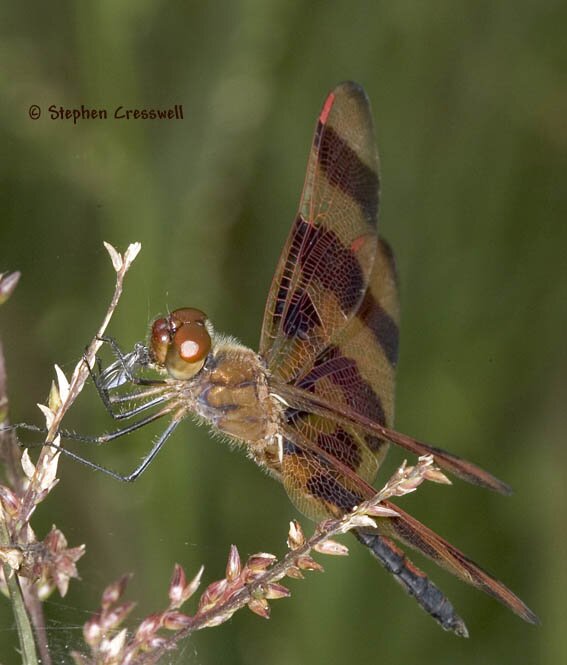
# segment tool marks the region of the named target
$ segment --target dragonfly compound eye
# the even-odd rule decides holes
[[[166,318],[160,318],[153,323],[150,336],[150,349],[153,360],[159,365],[164,365],[168,349],[171,342],[170,329],[168,321]]]
[[[205,323],[206,319],[204,314],[198,310],[185,309],[177,310],[171,314],[171,329],[175,330],[172,340],[167,351],[165,362],[166,369],[173,378],[180,379],[189,379],[201,370],[211,349],[211,339]]]

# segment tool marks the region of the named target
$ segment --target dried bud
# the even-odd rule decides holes
[[[124,648],[127,635],[127,629],[123,629],[110,640],[105,640],[103,646],[101,646],[101,650],[105,653],[109,662],[118,662]]]
[[[4,304],[7,301],[14,291],[21,275],[20,271],[16,271],[11,273],[0,273],[0,305]]]
[[[228,584],[226,578],[218,581],[211,583],[203,593],[200,599],[198,609],[199,612],[205,612],[213,608],[219,601],[227,590]]]
[[[187,584],[186,577],[183,567],[179,564],[175,563],[173,574],[169,585],[168,594],[170,601],[170,607],[175,608],[180,607],[183,602],[183,593]]]
[[[162,613],[154,613],[144,619],[137,628],[135,636],[137,641],[140,642],[147,643],[162,626]]]
[[[346,556],[349,552],[348,547],[338,542],[331,539],[327,539],[317,544],[312,549],[323,554],[342,556]]]
[[[241,566],[240,557],[237,549],[235,545],[231,545],[230,551],[226,568],[226,578],[229,582],[233,582],[240,576],[241,570]]]
[[[286,597],[290,597],[291,593],[286,587],[280,584],[276,583],[269,583],[265,586],[264,597],[269,600],[282,598]]]
[[[305,537],[298,521],[294,520],[290,522],[287,543],[288,547],[292,550],[295,550],[304,545],[305,541]]]
[[[102,594],[101,605],[103,609],[107,609],[113,604],[117,602],[123,595],[128,583],[131,578],[131,574],[125,574],[116,581],[106,587]]]
[[[175,631],[187,628],[192,624],[193,618],[176,610],[171,610],[164,613],[163,616],[162,625],[164,629]]]
[[[355,514],[348,518],[348,529],[363,527],[361,528],[376,528],[377,526],[376,522],[372,518],[365,514]]]
[[[18,571],[22,564],[24,557],[21,548],[7,547],[0,547],[0,562],[6,565],[13,571]]]
[[[254,598],[248,603],[248,607],[251,611],[265,619],[269,619],[270,615],[270,608],[268,603],[265,598]]]
[[[3,485],[0,485],[0,502],[2,507],[6,514],[12,517],[17,515],[20,509],[21,505],[19,497],[9,488]]]
[[[390,508],[379,503],[377,504],[370,504],[365,507],[365,513],[370,516],[375,517],[395,517],[399,515],[394,509]]]
[[[92,647],[97,647],[103,635],[100,623],[100,614],[96,613],[83,625],[83,636],[86,643]]]
[[[294,579],[304,579],[304,576],[300,569],[295,566],[292,566],[286,570],[286,576],[287,576]]]
[[[277,561],[277,556],[267,553],[258,553],[249,557],[246,564],[246,568],[252,571],[257,572],[262,572],[266,570],[271,566]]]
[[[167,638],[158,635],[155,635],[149,640],[148,644],[149,650],[157,650],[163,648],[167,640]]]
[[[303,555],[298,557],[296,561],[298,567],[303,570],[309,570],[323,572],[324,570],[323,566],[316,561],[311,557],[307,555]]]
[[[114,268],[117,273],[122,269],[123,264],[123,260],[121,255],[110,243],[104,242],[104,246],[109,254]]]
[[[429,481],[440,484],[446,484],[451,485],[452,483],[450,479],[437,467],[433,467],[426,470],[424,474],[424,478]]]
[[[104,632],[116,629],[127,617],[136,605],[136,603],[132,601],[128,601],[117,606],[103,613],[101,620],[101,626]]]
[[[54,413],[58,411],[62,404],[61,394],[60,396],[59,390],[54,381],[52,381],[47,403],[50,411]]]
[[[184,569],[176,562],[169,588],[169,606],[171,609],[181,607],[197,590],[201,581],[205,567],[201,566],[198,572],[188,585]]]

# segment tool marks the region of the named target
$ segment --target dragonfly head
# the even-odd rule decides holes
[[[202,368],[211,349],[211,337],[206,325],[207,317],[202,311],[192,308],[181,308],[172,312],[166,317],[156,319],[152,325],[149,341],[149,347],[153,362],[157,365],[166,369],[170,376],[176,379],[189,379],[198,373]]]

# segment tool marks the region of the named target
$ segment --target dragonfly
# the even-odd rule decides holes
[[[117,419],[133,419],[127,426],[96,439],[101,444],[164,417],[170,422],[137,469],[128,476],[109,472],[122,480],[134,481],[149,465],[180,422],[190,415],[243,447],[252,460],[282,484],[295,507],[312,520],[341,517],[376,494],[373,484],[390,443],[417,455],[432,455],[438,467],[468,482],[508,495],[511,488],[478,466],[455,455],[393,430],[395,373],[398,357],[399,325],[398,281],[393,251],[377,230],[380,185],[378,157],[370,103],[362,87],[350,81],[338,85],[326,98],[316,124],[299,208],[277,266],[266,303],[258,352],[216,332],[204,312],[195,308],[183,307],[153,321],[148,342],[123,355],[116,346],[117,361],[96,375],[96,384],[105,402]],[[466,637],[467,627],[446,596],[408,557],[403,548],[414,549],[463,580],[497,599],[527,622],[538,623],[536,615],[513,592],[428,527],[391,502],[385,502],[396,514],[376,518],[376,527],[356,528],[354,535],[417,602],[445,629]],[[159,379],[141,376],[146,368],[156,371]],[[121,388],[134,384],[133,393],[121,394]]]

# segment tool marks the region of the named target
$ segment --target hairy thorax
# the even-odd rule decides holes
[[[216,344],[202,371],[195,378],[179,387],[187,403],[192,402],[196,413],[220,433],[228,436],[245,445],[254,461],[274,472],[278,472],[281,444],[278,439],[278,434],[281,430],[282,409],[279,403],[270,393],[266,367],[256,352],[233,341],[220,338]]]

